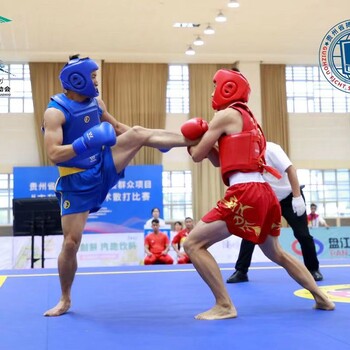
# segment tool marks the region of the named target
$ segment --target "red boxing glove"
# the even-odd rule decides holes
[[[194,140],[199,138],[204,135],[204,134],[208,129],[208,125],[207,121],[206,121],[201,118],[196,117],[188,120],[181,127],[181,131],[183,135],[184,136],[188,139],[190,140]]]

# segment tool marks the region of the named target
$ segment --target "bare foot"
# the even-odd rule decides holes
[[[69,301],[60,300],[59,302],[54,308],[50,309],[44,313],[44,316],[59,316],[67,312],[69,309],[71,305],[71,302]]]
[[[327,301],[317,302],[316,303],[314,307],[316,309],[324,310],[329,311],[331,311],[335,309],[335,304],[329,300],[325,300]]]
[[[195,316],[196,319],[201,320],[215,320],[232,318],[236,318],[237,316],[237,312],[234,306],[224,307],[216,305],[213,308],[205,312],[199,314]]]
[[[320,295],[314,295],[314,300],[315,298],[316,303],[314,307],[316,309],[331,311],[335,309],[335,305],[327,296],[327,295],[322,292],[321,293]]]

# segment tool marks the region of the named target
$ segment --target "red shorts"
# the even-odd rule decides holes
[[[234,185],[228,188],[223,199],[217,202],[217,206],[205,215],[202,219],[203,222],[209,223],[215,221],[222,220],[226,222],[229,232],[235,235],[258,244],[263,243],[266,239],[267,235],[275,236],[279,236],[281,224],[281,210],[279,202],[275,194],[268,183],[251,182]]]

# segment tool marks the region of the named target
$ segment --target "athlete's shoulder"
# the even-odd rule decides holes
[[[99,97],[95,97],[94,99],[99,107],[104,111],[106,110],[106,106],[104,101]]]

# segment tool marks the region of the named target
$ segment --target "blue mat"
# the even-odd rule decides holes
[[[191,265],[153,266],[143,266],[96,269],[79,269],[75,280],[72,293],[72,308],[67,314],[56,318],[43,317],[42,313],[57,303],[60,289],[56,270],[1,271],[0,275],[8,276],[0,288],[0,350],[27,350],[114,349],[138,350],[159,349],[212,349],[216,350],[238,349],[301,350],[312,348],[319,350],[328,349],[350,349],[348,330],[350,323],[350,302],[336,302],[336,310],[332,312],[313,310],[314,301],[293,295],[300,287],[283,270],[271,264],[253,264],[249,274],[250,282],[226,285],[238,311],[237,319],[213,321],[201,321],[193,319],[195,315],[212,307],[214,300],[210,291]],[[349,284],[349,265],[333,265],[321,266],[325,279],[320,286]],[[224,280],[232,273],[232,266],[221,265]]]

